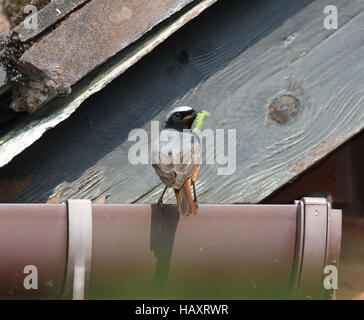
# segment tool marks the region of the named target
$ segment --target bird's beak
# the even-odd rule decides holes
[[[182,119],[184,120],[191,119],[192,118],[196,118],[197,116],[197,112],[192,113],[191,115],[187,115],[187,116]]]

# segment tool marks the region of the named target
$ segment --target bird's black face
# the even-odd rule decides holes
[[[197,112],[193,109],[189,107],[178,107],[173,110],[167,115],[165,120],[163,124],[163,129],[174,129],[178,131],[182,131],[185,129],[191,129],[194,121],[197,115]]]

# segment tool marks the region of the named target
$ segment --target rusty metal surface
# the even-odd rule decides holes
[[[198,215],[180,219],[175,206],[165,205],[162,211],[157,205],[92,205],[92,259],[88,298],[183,298],[286,298],[291,282],[295,258],[303,253],[296,246],[299,207],[295,205],[201,205]],[[62,294],[66,266],[67,238],[67,210],[65,204],[57,205],[0,205],[0,253],[2,257],[0,264],[0,297],[5,298],[55,298]],[[340,246],[339,238],[329,237],[330,242],[326,247],[326,236],[305,252],[303,260],[309,267],[307,276],[316,279],[315,286],[310,293],[314,298],[317,287],[320,292],[323,262],[337,257]],[[25,265],[34,264],[39,269],[40,290],[26,290],[22,288],[24,276],[22,271]],[[309,224],[305,226],[305,236],[310,236],[313,242],[321,236],[322,226],[327,226],[327,219],[319,226]],[[341,211],[336,211],[331,217],[329,229],[336,233],[341,232]],[[320,252],[323,242],[328,251]],[[306,218],[311,212],[304,212]]]
[[[156,1],[142,0],[133,0],[121,1],[117,0],[101,1],[94,0],[87,3],[81,8],[72,13],[54,30],[33,44],[19,59],[19,70],[31,78],[30,83],[26,86],[17,84],[14,88],[15,96],[11,108],[17,111],[27,111],[32,112],[36,110],[50,98],[59,95],[66,95],[70,93],[70,87],[130,44],[138,39],[152,28],[189,4],[193,0],[160,0]]]

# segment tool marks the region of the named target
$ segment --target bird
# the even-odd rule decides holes
[[[196,181],[199,175],[202,158],[202,141],[199,130],[191,129],[196,118],[202,117],[199,122],[201,127],[203,118],[210,115],[206,112],[198,113],[192,108],[188,106],[181,106],[175,108],[166,115],[162,125],[159,137],[154,143],[154,147],[152,147],[153,167],[156,173],[165,185],[165,187],[158,201],[159,206],[163,208],[163,196],[168,188],[173,188],[176,197],[178,213],[182,216],[186,216],[197,213],[198,203],[196,192]],[[194,195],[192,199],[191,188],[191,183]]]

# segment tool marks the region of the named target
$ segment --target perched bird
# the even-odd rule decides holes
[[[202,158],[202,141],[198,130],[193,130],[192,126],[196,118],[199,118],[199,126],[202,125],[203,118],[209,115],[206,111],[198,113],[190,107],[186,106],[182,106],[174,109],[167,114],[163,122],[159,137],[152,148],[153,168],[162,181],[166,186],[158,201],[159,206],[163,206],[162,199],[168,187],[173,188],[176,196],[178,212],[183,216],[192,214],[196,214],[198,206],[195,183],[200,171],[200,165]],[[192,198],[190,183],[193,187],[194,197]]]

